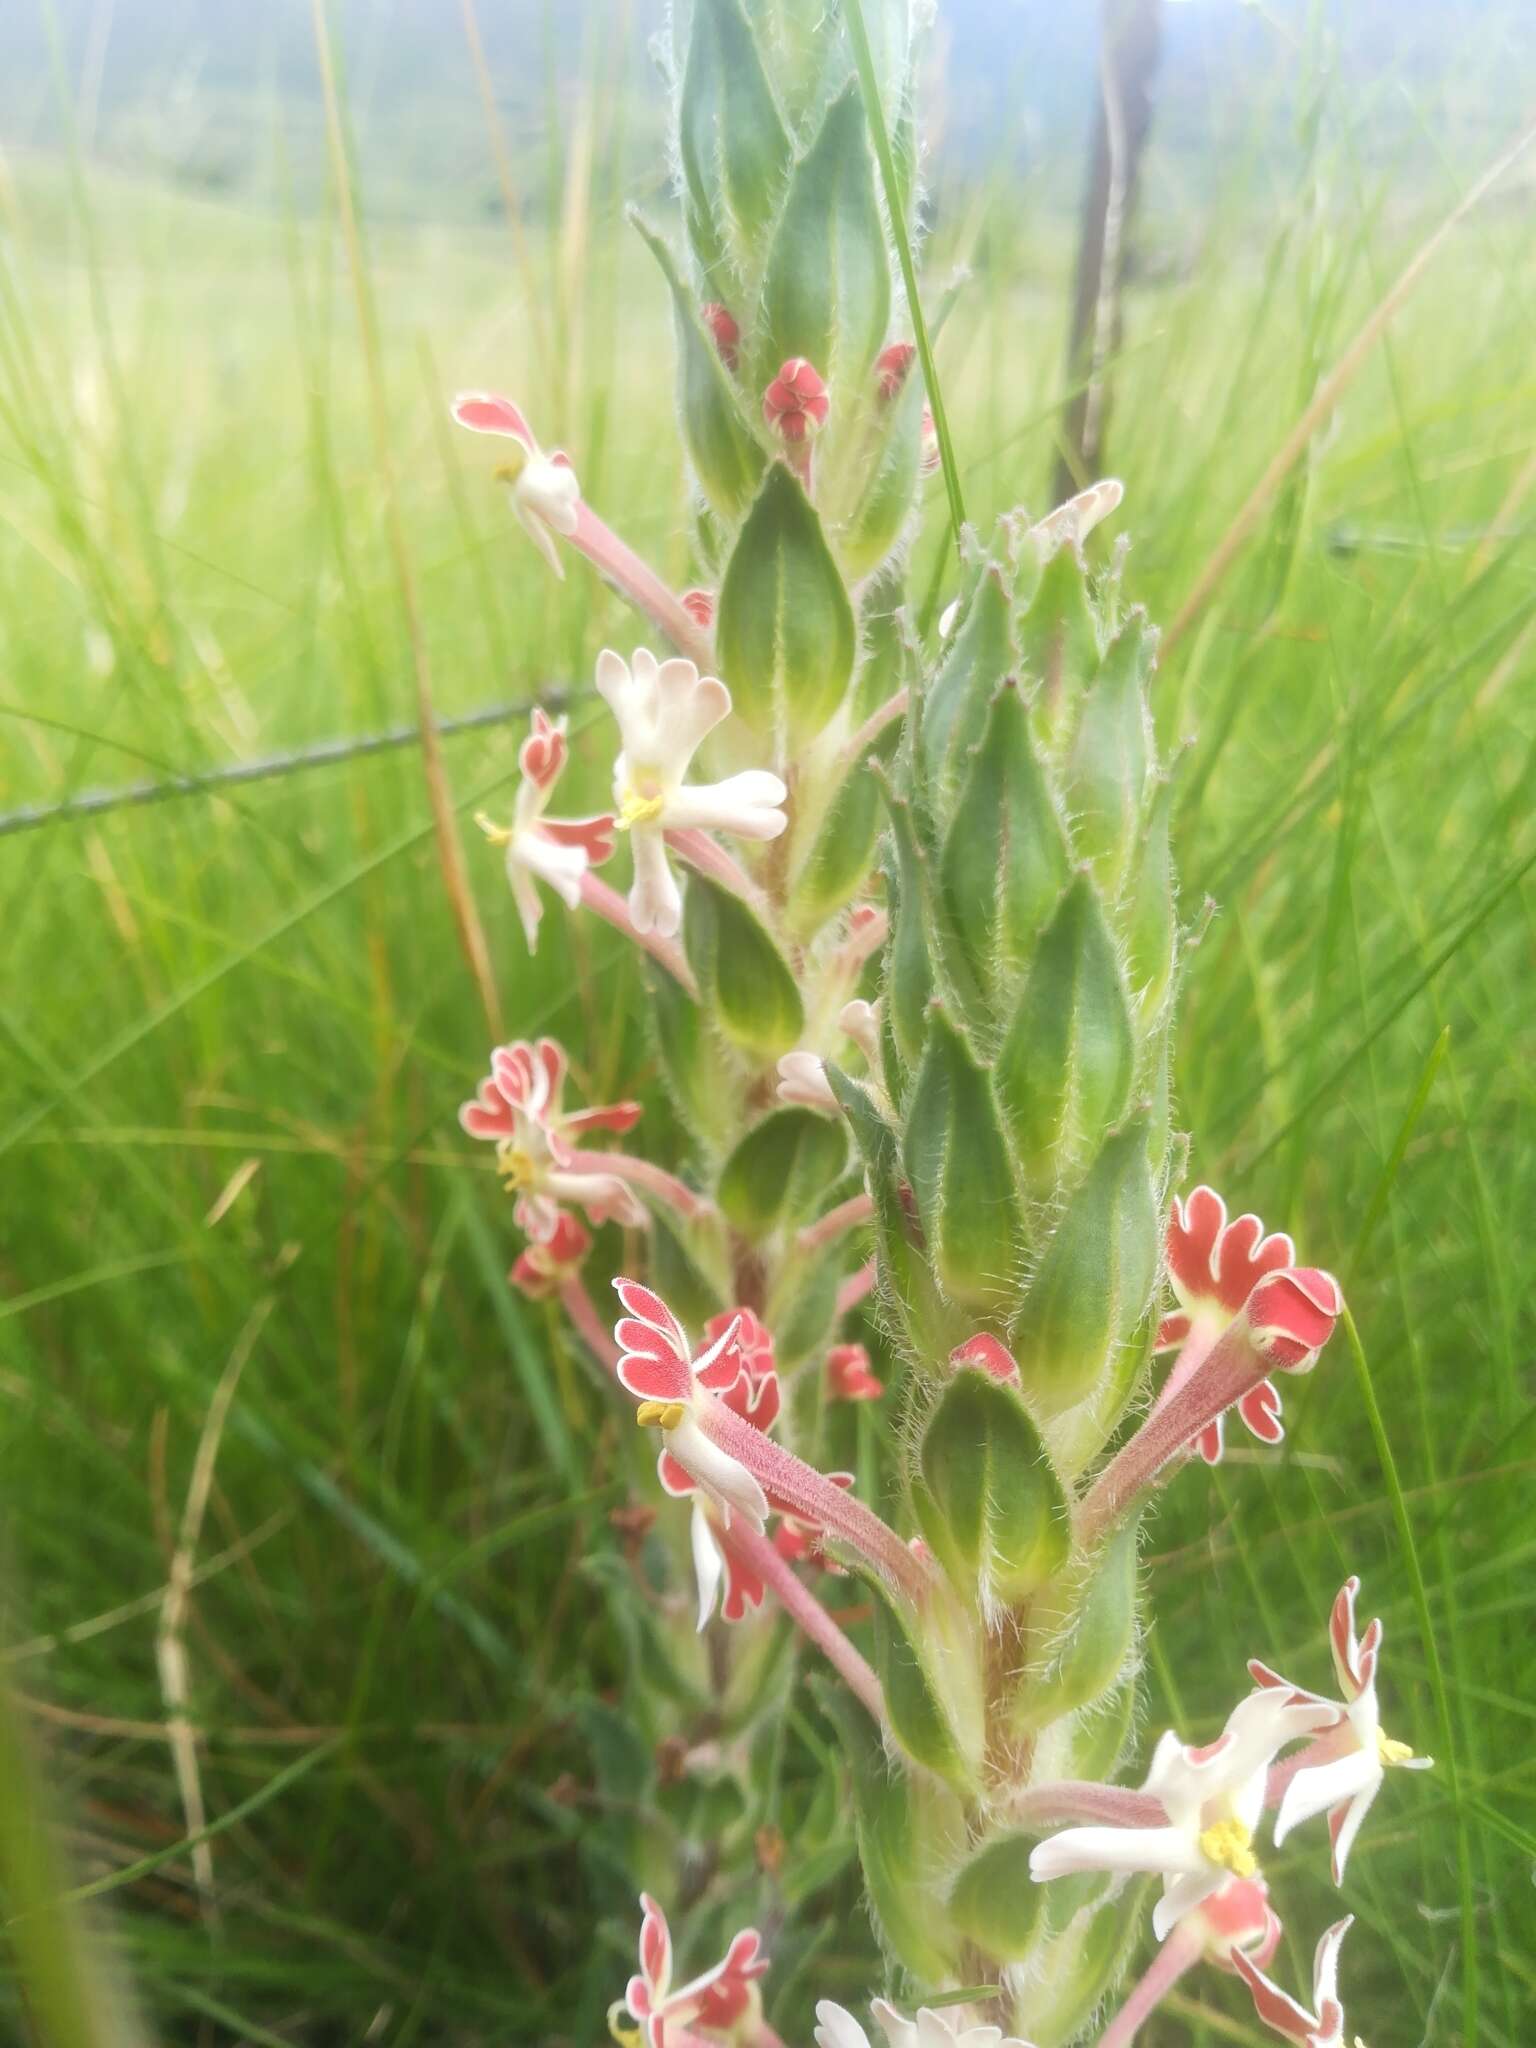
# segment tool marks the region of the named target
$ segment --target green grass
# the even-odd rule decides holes
[[[659,1853],[635,1806],[667,1718],[637,1704],[623,1565],[606,1513],[629,1495],[628,1442],[558,1326],[505,1292],[511,1220],[453,1116],[481,1067],[487,1033],[444,899],[418,758],[413,751],[1,840],[0,1133],[7,1187],[0,1308],[11,1685],[46,1759],[70,1873],[158,2037],[195,2042],[592,2042],[629,1969],[635,1885]],[[1536,869],[1536,492],[1506,502],[1535,457],[1531,205],[1506,193],[1460,233],[1281,493],[1237,569],[1161,673],[1162,737],[1187,736],[1177,828],[1187,916],[1218,906],[1189,955],[1177,1087],[1197,1172],[1343,1275],[1360,1335],[1287,1393],[1288,1447],[1179,1480],[1153,1537],[1152,1714],[1207,1731],[1255,1653],[1320,1681],[1325,1601],[1351,1567],[1386,1620],[1389,1721],[1443,1768],[1389,1784],[1351,1865],[1350,2018],[1371,2041],[1521,2048],[1536,2000],[1532,1422]],[[409,720],[412,678],[349,287],[333,218],[243,207],[34,156],[6,164],[0,210],[0,808]],[[619,206],[657,167],[625,143],[617,80],[599,87],[590,186],[565,225],[531,230],[538,321],[504,227],[393,226],[368,242],[402,507],[440,712],[585,682],[597,647],[643,636],[577,565],[557,588],[442,415],[460,383],[512,389],[625,536],[681,582],[689,569],[663,296]],[[1169,618],[1326,366],[1482,158],[1440,159],[1433,124],[1384,172],[1363,116],[1325,101],[1278,187],[1256,163],[1195,192],[1185,163],[1153,159],[1111,432],[1133,594]],[[971,518],[1039,497],[1050,467],[1070,226],[1001,176],[948,193],[928,275],[975,265],[938,352]],[[597,1094],[638,1087],[664,1129],[632,965],[587,929],[527,960],[496,864],[466,822],[512,774],[516,727],[444,743],[509,1022],[566,1036]],[[749,1902],[780,1933],[772,2010],[788,2040],[804,2039],[814,1995],[863,1996],[878,1974],[839,1837],[829,1728],[805,1693],[779,1736],[785,1827],[822,1854]],[[245,1358],[217,1452],[185,1637],[218,1924],[201,1915],[154,1649],[159,1608],[210,1401],[237,1351]],[[1296,1977],[1336,1902],[1308,1840],[1272,1860]],[[1203,1977],[1149,2043],[1256,2038],[1224,1981]],[[8,2033],[25,1997],[58,2048],[95,2038],[47,2019],[52,1954],[17,1917]],[[934,485],[914,588],[943,587],[948,520]],[[11,1856],[14,1917],[59,1880]],[[27,1817],[33,1775],[9,1737],[7,1803]],[[702,1815],[670,1805],[660,1826],[708,1834]]]

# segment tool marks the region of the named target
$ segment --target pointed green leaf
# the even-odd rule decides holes
[[[952,1300],[983,1311],[1004,1299],[1016,1272],[1023,1234],[1019,1194],[990,1079],[937,1005],[930,1008],[924,1053],[906,1119],[902,1158],[927,1238],[930,1259],[945,1290]]]
[[[847,573],[856,580],[872,573],[897,545],[917,498],[921,447],[922,385],[913,375],[896,400],[875,417],[878,434],[864,462],[858,498],[835,525],[836,549]]]
[[[977,1369],[958,1370],[924,1428],[918,1456],[919,1482],[914,1484],[913,1502],[926,1539],[959,1588],[982,1582],[993,1597],[1010,1605],[1023,1599],[1064,1563],[1069,1539],[1066,1503],[1038,1434],[1014,1390]]]
[[[1136,1636],[1138,1527],[1135,1521],[1120,1530],[1091,1558],[1080,1559],[1050,1603],[1066,1617],[1058,1632],[1041,1644],[1033,1655],[1015,1707],[1012,1721],[1020,1732],[1041,1728],[1061,1715],[1090,1705],[1119,1680],[1131,1655]]]
[[[1139,844],[1126,924],[1129,977],[1140,1016],[1145,1019],[1157,1014],[1172,982],[1175,938],[1175,895],[1170,845],[1171,781],[1164,780],[1155,791]]]
[[[770,467],[733,550],[721,590],[715,641],[721,672],[733,694],[735,709],[763,735],[786,735],[792,743],[804,743],[822,730],[842,703],[854,672],[856,632],[852,606],[815,511],[789,469],[776,463]]]
[[[1072,1159],[1095,1144],[1125,1110],[1134,1072],[1135,1044],[1121,970],[1092,881],[1081,874],[1068,889],[1041,939],[997,1060],[997,1088],[1017,1156],[1034,1193],[1049,1194]]]
[[[1122,1977],[1129,1962],[1144,1939],[1153,1880],[1136,1877],[1107,1904],[1085,1907],[1054,1939],[1035,1946],[1029,1980],[1015,2013],[1018,2026],[1027,2025],[1038,2048],[1061,2048],[1080,2039],[1089,2019]],[[1075,1882],[1065,1878],[1041,1887],[1048,1895]],[[1052,1899],[1047,1896],[1045,1914],[1051,1913]]]
[[[917,842],[910,797],[896,793],[876,772],[875,777],[891,821],[890,850],[885,863],[890,931],[886,952],[883,1018],[904,1068],[914,1069],[920,1060],[926,1034],[927,1009],[935,990],[930,940],[924,917],[924,900],[929,888],[921,871],[922,854]]]
[[[1140,823],[1149,755],[1149,720],[1145,689],[1155,656],[1157,640],[1138,607],[1112,643],[1083,704],[1072,746],[1066,781],[1066,799],[1078,853],[1092,861],[1106,887],[1116,884]]]
[[[742,1083],[738,1063],[708,1024],[700,1008],[669,974],[648,969],[644,975],[648,996],[647,1010],[652,1034],[666,1072],[672,1099],[687,1121],[701,1136],[710,1137],[735,1125],[735,1103]]]
[[[1107,1141],[1058,1222],[1027,1293],[1011,1339],[1026,1400],[1034,1414],[1052,1417],[1092,1396],[1103,1382],[1115,1376],[1145,1317],[1158,1270],[1160,1221],[1147,1158],[1148,1126],[1140,1116]]]
[[[718,1200],[729,1221],[748,1239],[757,1242],[782,1225],[804,1221],[827,1186],[847,1165],[847,1142],[840,1123],[803,1107],[787,1107],[773,1111],[744,1135],[726,1162],[719,1179]]]
[[[883,343],[890,312],[890,275],[883,221],[876,198],[873,167],[857,85],[851,80],[828,110],[818,135],[791,173],[787,197],[774,234],[763,287],[764,353],[761,360],[765,379],[786,357],[807,357],[833,388],[835,404],[855,402]]]
[[[1030,1878],[1029,1860],[1036,1838],[1030,1834],[1008,1833],[990,1840],[962,1867],[949,1898],[949,1915],[956,1928],[995,1962],[1004,1963],[1020,1960],[1026,1956],[1048,1889]]]
[[[937,1878],[952,1837],[963,1838],[963,1824],[951,1793],[889,1762],[875,1725],[851,1695],[829,1681],[815,1681],[819,1701],[836,1726],[849,1763],[860,1860],[869,1897],[880,1931],[898,1962],[919,1981],[934,1984],[950,1981],[958,1961],[958,1946],[938,1893]]]
[[[901,1177],[896,1135],[863,1087],[829,1063],[826,1076],[848,1121],[864,1165],[866,1186],[873,1202],[879,1272],[883,1290],[914,1356],[929,1371],[935,1359],[944,1358],[964,1334],[937,1291],[915,1217],[909,1211]]]
[[[720,517],[733,525],[753,498],[766,461],[763,449],[744,421],[739,396],[714,342],[702,324],[694,298],[681,279],[671,252],[653,230],[635,215],[637,229],[655,257],[672,294],[678,370],[678,409],[690,458],[706,499]]]
[[[804,1026],[803,1006],[797,984],[769,934],[737,896],[697,872],[689,876],[684,915],[684,946],[700,990],[700,1000],[730,1038],[764,1061],[772,1060],[798,1043]]]
[[[927,778],[937,784],[947,763],[981,735],[991,700],[1003,681],[1018,668],[1011,607],[1005,577],[996,565],[988,564],[947,648],[940,667],[926,693],[922,708],[923,765]]]
[[[976,1759],[953,1715],[964,1674],[960,1660],[943,1656],[943,1646],[933,1639],[933,1616],[926,1616],[922,1624],[904,1605],[898,1606],[880,1583],[867,1576],[866,1581],[874,1590],[874,1667],[880,1680],[892,1731],[905,1753],[963,1793],[973,1790]]]
[[[750,273],[754,247],[778,210],[792,151],[751,28],[738,0],[696,0],[680,100],[678,141],[685,186],[693,207],[729,245],[739,271]]]
[[[1080,697],[1099,667],[1098,641],[1084,572],[1074,547],[1064,547],[1042,568],[1032,599],[1018,622],[1019,654],[1034,691],[1030,706],[1035,731],[1047,748],[1074,724]]]
[[[982,739],[972,753],[945,843],[940,868],[943,898],[954,933],[978,985],[995,1000],[1013,987],[1068,879],[1068,862],[1062,826],[1033,749],[1028,719],[1016,682],[1009,678],[993,698]]]

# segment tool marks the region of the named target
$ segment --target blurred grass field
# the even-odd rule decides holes
[[[206,2043],[594,2042],[629,1966],[643,1736],[630,1727],[608,1512],[628,1495],[617,1425],[556,1324],[505,1291],[511,1217],[453,1118],[482,1067],[488,1031],[443,892],[418,751],[412,748],[0,839],[1,1440],[8,1630],[0,1661],[53,1785],[72,1882],[105,1893],[95,1931],[160,2039]],[[1458,233],[1266,511],[1255,538],[1162,667],[1162,736],[1186,737],[1177,832],[1187,918],[1216,907],[1189,964],[1177,1083],[1194,1169],[1342,1275],[1362,1337],[1287,1398],[1288,1444],[1174,1486],[1153,1537],[1152,1716],[1208,1731],[1254,1653],[1320,1680],[1325,1603],[1348,1568],[1387,1623],[1392,1731],[1441,1759],[1434,1778],[1389,1786],[1351,1864],[1351,2019],[1373,2044],[1524,2047],[1536,2021],[1536,1632],[1532,1632],[1536,987],[1536,191],[1528,161]],[[41,148],[0,159],[0,811],[411,722],[413,667],[335,191],[312,206],[286,182],[283,107],[273,99],[270,196],[217,196]],[[643,636],[579,563],[555,585],[446,421],[443,396],[463,384],[512,390],[624,536],[680,584],[690,573],[663,292],[621,208],[661,189],[654,119],[632,111],[643,81],[613,59],[572,88],[520,235],[455,213],[363,223],[399,501],[439,714],[569,689],[579,733],[596,649]],[[1192,166],[1152,145],[1110,435],[1134,596],[1168,620],[1358,322],[1511,133],[1438,127],[1435,105],[1343,99],[1317,53],[1278,34],[1252,123],[1287,126],[1289,147]],[[939,353],[972,518],[1045,504],[1074,226],[1051,192],[1002,169],[943,178],[927,276],[972,273]],[[663,1127],[635,973],[610,933],[560,930],[528,961],[497,863],[468,822],[510,786],[518,723],[443,742],[509,1032],[565,1036],[595,1094],[639,1091]],[[832,1856],[786,1935],[775,2023],[802,2040],[814,1994],[855,1996],[878,1980],[853,1868]],[[1152,2048],[1260,2039],[1219,1981],[1147,2030]],[[1280,1855],[1296,1975],[1334,1900],[1308,1844]],[[46,2017],[25,1896],[13,1896],[0,2035]],[[786,1734],[802,1790],[831,1768],[827,1730],[807,1695]],[[918,594],[944,587],[944,515],[937,485],[913,569]],[[7,1737],[5,1803],[26,1837],[34,1781]],[[191,1855],[187,1771],[191,1722],[209,1842]],[[183,1617],[164,1607],[176,1555],[196,1559]],[[749,1908],[771,1926],[784,1903],[768,1876]],[[466,55],[461,121],[485,119]],[[579,766],[595,792],[606,768],[598,735]]]

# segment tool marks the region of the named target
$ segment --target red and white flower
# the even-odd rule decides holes
[[[546,1037],[534,1043],[519,1041],[492,1050],[490,1075],[480,1083],[475,1099],[460,1106],[459,1121],[468,1135],[496,1143],[498,1170],[517,1200],[513,1218],[535,1243],[551,1245],[560,1226],[562,1202],[578,1205],[595,1226],[613,1220],[628,1228],[645,1225],[647,1214],[624,1180],[600,1163],[604,1155],[582,1153],[571,1140],[597,1128],[624,1133],[640,1118],[640,1105],[629,1102],[567,1112],[561,1101],[568,1063],[563,1047]]]
[[[1181,1202],[1175,1199],[1166,1236],[1168,1276],[1180,1309],[1162,1319],[1157,1338],[1157,1352],[1178,1351],[1178,1357],[1156,1404],[1163,1407],[1197,1369],[1262,1277],[1295,1265],[1295,1245],[1286,1233],[1265,1234],[1261,1220],[1250,1212],[1229,1222],[1222,1197],[1203,1184]],[[1265,1378],[1237,1404],[1238,1412],[1253,1434],[1267,1444],[1283,1440],[1280,1397],[1272,1380]],[[1223,1417],[1219,1416],[1199,1433],[1194,1446],[1208,1465],[1219,1462],[1223,1452]]]
[[[766,1434],[775,1424],[781,1407],[781,1388],[776,1370],[773,1339],[752,1310],[744,1308],[710,1317],[705,1326],[705,1338],[711,1354],[715,1346],[724,1343],[708,1383],[726,1406],[752,1427]],[[675,1498],[689,1498],[699,1487],[694,1477],[664,1446],[658,1458],[658,1475],[664,1490]]]
[[[1329,1927],[1318,1942],[1314,1962],[1313,2011],[1308,2011],[1267,1976],[1259,1960],[1239,1952],[1233,1955],[1233,1966],[1249,1987],[1259,2019],[1274,2031],[1303,2048],[1344,2048],[1344,2010],[1337,1991],[1338,1959],[1343,1939],[1354,1922],[1351,1915]]]
[[[1338,1723],[1299,1756],[1284,1785],[1273,1835],[1278,1847],[1294,1827],[1326,1811],[1332,1846],[1332,1873],[1336,1884],[1342,1883],[1350,1849],[1389,1768],[1430,1769],[1434,1759],[1416,1756],[1410,1746],[1387,1736],[1381,1726],[1375,1683],[1384,1627],[1378,1617],[1357,1637],[1355,1607],[1360,1581],[1352,1575],[1338,1593],[1330,1615],[1330,1645],[1342,1699],[1334,1703],[1292,1683],[1258,1660],[1250,1661],[1249,1671],[1261,1689],[1284,1692],[1289,1700],[1334,1706]]]
[[[639,1944],[639,1972],[629,1980],[623,2005],[640,2027],[646,2048],[669,2048],[669,2043],[696,2030],[731,2038],[761,2014],[761,1997],[757,1982],[770,1967],[757,1931],[747,1928],[734,1935],[724,1959],[701,1975],[673,1989],[673,1951],[669,1927],[663,1910],[648,1894],[641,1894],[642,1922]]]
[[[531,1300],[544,1300],[555,1294],[580,1271],[591,1248],[592,1239],[580,1222],[568,1213],[561,1212],[548,1242],[531,1242],[516,1259],[508,1275],[510,1283]]]
[[[675,656],[659,663],[647,650],[637,650],[631,665],[607,648],[597,658],[596,685],[618,721],[622,746],[613,772],[618,827],[630,834],[635,872],[628,905],[637,932],[675,935],[681,923],[681,895],[667,858],[665,835],[668,830],[722,831],[749,840],[773,840],[786,829],[786,787],[777,775],[765,770],[746,770],[716,783],[690,785],[684,780],[699,745],[731,711],[730,691],[715,677],[701,676],[693,661]]]
[[[698,1630],[702,1632],[718,1607],[726,1623],[737,1623],[762,1606],[766,1590],[763,1580],[713,1521],[704,1505],[696,1500],[692,1511],[691,1544],[698,1598]]]
[[[869,1352],[862,1343],[840,1343],[829,1349],[825,1364],[826,1389],[829,1400],[849,1402],[876,1400],[883,1396],[884,1387],[872,1370]]]
[[[521,774],[511,828],[499,827],[483,816],[478,821],[492,843],[504,848],[508,878],[530,952],[535,951],[543,909],[535,879],[545,881],[572,910],[581,903],[583,878],[589,868],[605,861],[613,852],[615,825],[610,813],[576,820],[549,819],[545,814],[568,758],[565,718],[552,721],[541,708],[534,709],[532,727],[519,752]]]
[[[680,1324],[660,1297],[636,1281],[620,1278],[613,1282],[626,1313],[613,1327],[620,1355],[616,1370],[621,1384],[640,1402],[637,1421],[662,1431],[663,1447],[658,1469],[666,1490],[684,1493],[699,1489],[716,1505],[727,1528],[735,1511],[761,1532],[770,1507],[759,1480],[712,1436],[726,1410],[725,1397],[734,1393],[745,1374],[736,1347],[736,1318],[695,1357]],[[777,1411],[776,1378],[772,1400]]]
[[[499,468],[497,474],[508,483],[515,514],[558,578],[565,571],[552,535],[573,536],[577,529],[581,494],[579,482],[568,457],[560,451],[544,454],[519,408],[507,397],[485,392],[469,392],[455,398],[452,408],[454,420],[471,431],[510,438],[519,452]]]
[[[1248,1882],[1259,1877],[1252,1841],[1263,1811],[1270,1767],[1282,1746],[1333,1723],[1337,1711],[1325,1703],[1295,1701],[1276,1692],[1259,1691],[1237,1704],[1218,1739],[1203,1747],[1187,1746],[1170,1730],[1158,1744],[1142,1791],[1158,1802],[1166,1819],[1157,1824],[1095,1825],[1069,1828],[1038,1843],[1030,1856],[1031,1875],[1038,1881],[1086,1871],[1153,1874],[1163,1877],[1163,1894],[1153,1913],[1154,1933],[1163,1941],[1180,1921],[1233,1882]]]

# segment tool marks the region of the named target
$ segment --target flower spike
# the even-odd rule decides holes
[[[1250,1661],[1249,1671],[1261,1689],[1285,1693],[1290,1700],[1336,1705],[1338,1725],[1296,1759],[1296,1769],[1288,1771],[1275,1824],[1275,1843],[1279,1846],[1294,1827],[1326,1811],[1332,1847],[1333,1882],[1341,1885],[1351,1848],[1389,1768],[1429,1769],[1434,1759],[1415,1756],[1407,1745],[1388,1737],[1381,1728],[1375,1680],[1384,1627],[1378,1617],[1357,1637],[1355,1609],[1360,1580],[1352,1575],[1337,1595],[1330,1617],[1330,1643],[1342,1698],[1339,1703],[1320,1701],[1318,1695],[1293,1685],[1261,1661]]]
[[[598,1162],[607,1156],[580,1154],[571,1140],[587,1130],[602,1128],[622,1133],[630,1129],[642,1113],[638,1104],[629,1102],[576,1111],[563,1110],[561,1100],[568,1063],[563,1047],[547,1037],[534,1043],[519,1041],[493,1049],[490,1075],[480,1083],[475,1100],[462,1104],[458,1118],[467,1135],[496,1143],[498,1170],[517,1199],[513,1220],[538,1244],[551,1245],[560,1227],[562,1201],[581,1206],[594,1225],[613,1220],[626,1227],[642,1227],[647,1213],[619,1175]]]
[[[775,839],[787,828],[785,783],[767,770],[748,770],[713,784],[688,785],[684,778],[702,740],[731,712],[731,695],[719,679],[700,675],[694,662],[678,657],[659,662],[648,651],[638,649],[630,665],[606,648],[597,658],[596,685],[618,721],[622,746],[613,773],[618,827],[631,835],[635,875],[629,898],[632,922],[640,933],[676,934],[681,924],[681,895],[667,859],[665,833],[671,830],[718,830],[751,840]]]
[[[1342,1942],[1354,1921],[1349,1915],[1327,1929],[1318,1944],[1314,1961],[1313,2011],[1309,2012],[1273,1982],[1254,1958],[1235,1952],[1232,1963],[1250,1989],[1257,2015],[1266,2026],[1302,2048],[1344,2048],[1344,2010],[1337,1991],[1338,1958]]]

